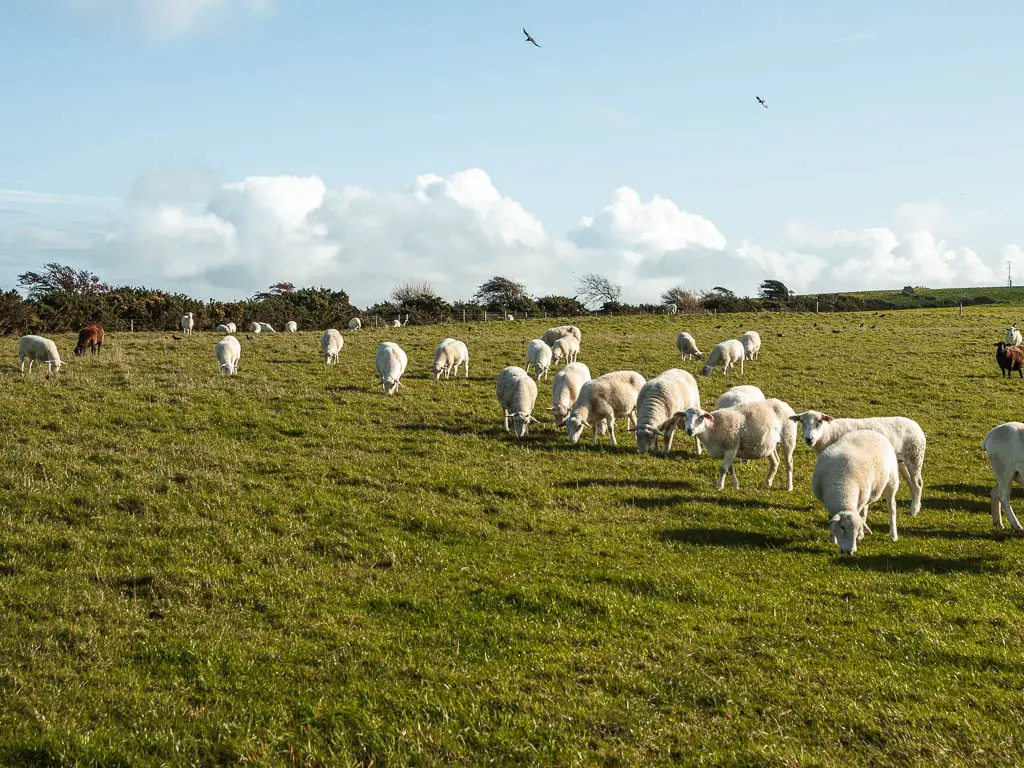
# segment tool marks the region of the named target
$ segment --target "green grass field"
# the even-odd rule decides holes
[[[991,299],[994,304],[1018,307],[1024,306],[1024,286],[996,286],[992,287],[944,288],[921,288],[911,297],[901,295],[901,288],[883,290],[852,292],[840,294],[867,300],[875,299],[890,302],[899,307],[917,307],[922,299],[933,299],[937,302],[957,302],[963,297],[974,299],[985,297]],[[1020,322],[1017,318],[1017,313],[1012,312],[1008,315],[1013,321]]]
[[[522,363],[526,342],[553,323],[532,321],[346,332],[340,365],[324,368],[315,332],[244,339],[239,376],[219,376],[210,332],[175,343],[168,334],[112,335],[101,359],[74,359],[70,335],[55,338],[67,363],[57,377],[16,372],[16,339],[0,339],[0,420],[5,438],[0,487],[0,765],[429,765],[434,764],[987,765],[1020,763],[1024,701],[1024,537],[991,528],[988,497],[993,480],[980,442],[991,426],[1020,417],[1024,382],[1001,380],[991,345],[1017,316],[1005,309],[971,307],[961,319],[955,311],[583,319],[583,361],[597,374],[632,367],[648,377],[681,364],[673,342],[678,330],[691,330],[703,350],[754,327],[763,335],[762,355],[741,378],[800,409],[819,408],[837,416],[908,415],[929,434],[923,513],[908,517],[909,492],[900,488],[900,541],[889,541],[884,503],[872,508],[873,530],[854,557],[842,558],[828,540],[824,511],[809,492],[814,454],[798,445],[794,492],[763,488],[766,461],[740,466],[741,490],[715,491],[717,461],[695,458],[692,441],[680,434],[672,457],[636,456],[634,438],[619,426],[620,447],[570,446],[550,423],[536,425],[523,443],[504,432],[493,389],[502,366]],[[405,347],[411,363],[398,396],[384,397],[373,375],[374,347],[387,338]],[[435,382],[428,377],[434,346],[448,334],[468,342],[471,379]],[[705,408],[740,376],[699,378]],[[540,384],[539,411],[550,404],[550,380]]]

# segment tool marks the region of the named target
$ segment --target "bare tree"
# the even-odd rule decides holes
[[[580,278],[577,290],[579,298],[587,305],[596,308],[609,303],[613,304],[618,302],[622,292],[622,286],[613,282],[606,277],[593,273],[589,273]]]
[[[680,312],[687,313],[693,313],[699,311],[701,307],[700,299],[695,293],[685,290],[680,286],[676,286],[665,291],[661,297],[661,301],[665,304],[674,304]]]
[[[397,304],[402,305],[424,300],[425,299],[434,299],[437,295],[433,288],[432,284],[426,279],[418,279],[416,280],[410,280],[397,284],[393,289],[391,293],[391,299]]]

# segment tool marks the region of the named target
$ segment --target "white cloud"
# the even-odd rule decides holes
[[[55,258],[93,269],[107,282],[141,284],[186,292],[200,297],[241,298],[284,279],[300,285],[326,285],[347,290],[355,303],[365,305],[386,297],[396,281],[425,277],[448,298],[466,298],[485,279],[498,273],[522,281],[533,294],[574,294],[579,275],[597,271],[624,285],[625,301],[657,302],[662,290],[678,283],[693,289],[724,285],[741,294],[754,294],[761,280],[775,277],[801,293],[912,285],[935,287],[1000,283],[1007,257],[1024,267],[1024,253],[1016,244],[983,257],[965,241],[975,220],[926,203],[909,204],[894,212],[892,226],[827,230],[792,223],[783,228],[782,244],[770,246],[743,239],[732,247],[713,222],[658,195],[645,201],[628,186],[613,191],[610,202],[563,236],[546,232],[540,220],[520,203],[503,195],[484,171],[473,168],[444,177],[426,173],[405,186],[380,193],[353,185],[330,190],[319,177],[273,176],[223,183],[201,168],[179,173],[161,171],[142,174],[113,220],[76,230],[72,222],[54,227],[15,217],[0,220],[0,285],[9,285],[17,272]]]
[[[140,24],[155,36],[167,39],[181,36],[194,30],[204,22],[237,10],[249,12],[265,11],[272,7],[273,0],[65,0],[66,5],[74,11],[84,12],[115,20],[126,20],[133,24]]]

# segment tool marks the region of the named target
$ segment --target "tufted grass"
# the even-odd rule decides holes
[[[583,319],[582,359],[596,374],[629,367],[651,376],[680,363],[673,343],[678,330],[690,329],[704,350],[753,326],[763,336],[763,353],[742,378],[802,410],[813,406],[839,415],[907,415],[919,420],[929,437],[923,513],[906,517],[909,493],[900,489],[900,541],[890,542],[883,507],[873,509],[874,532],[849,559],[828,543],[824,512],[809,493],[813,454],[798,445],[795,492],[762,488],[765,461],[740,467],[741,490],[714,491],[717,463],[696,459],[684,434],[671,458],[638,457],[632,437],[620,428],[620,447],[573,447],[547,423],[519,444],[502,429],[492,382],[503,364],[520,364],[526,343],[550,321],[346,332],[340,365],[326,369],[318,355],[318,332],[245,338],[239,376],[218,376],[211,332],[174,342],[168,334],[111,335],[102,359],[74,359],[70,335],[55,339],[68,360],[58,376],[17,374],[14,339],[0,339],[0,423],[4,434],[0,490],[0,765],[149,765],[714,764],[996,765],[1019,762],[1024,693],[1023,537],[992,529],[987,503],[992,477],[980,444],[989,427],[1021,416],[1024,381],[1001,381],[991,345],[1013,319],[1002,309],[886,313]],[[404,389],[389,399],[374,385],[373,352],[385,338],[400,342],[411,358]],[[433,348],[446,334],[466,340],[471,352],[470,379],[435,383],[428,377]],[[740,377],[699,378],[705,407]],[[550,404],[550,380],[541,384],[541,407]]]

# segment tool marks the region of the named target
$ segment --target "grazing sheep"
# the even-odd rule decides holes
[[[394,342],[384,342],[379,344],[375,359],[376,371],[381,380],[382,390],[388,395],[393,395],[401,384],[400,379],[406,368],[408,360],[405,351]]]
[[[360,330],[362,326],[360,318],[351,318],[348,324],[348,329],[354,331]]]
[[[91,349],[94,354],[99,354],[105,339],[104,327],[100,324],[91,324],[80,330],[77,344],[74,350],[75,357],[84,355],[87,349]]]
[[[717,484],[718,491],[724,489],[725,477],[731,471],[733,486],[738,489],[739,484],[735,469],[735,459],[769,459],[769,469],[765,483],[770,488],[780,465],[777,447],[781,444],[787,472],[787,491],[793,490],[793,457],[796,441],[796,425],[789,420],[794,414],[793,410],[786,402],[776,399],[767,400],[734,406],[709,413],[696,406],[675,415],[676,425],[684,427],[687,434],[699,438],[712,458],[722,458]]]
[[[446,379],[453,375],[457,377],[459,366],[465,363],[465,378],[468,378],[469,355],[467,346],[464,342],[451,338],[446,338],[436,347],[433,368],[434,379],[438,381],[443,373]]]
[[[664,310],[666,314],[671,315],[676,315],[678,312],[678,306],[674,303],[668,303],[664,305]]]
[[[846,434],[818,455],[812,477],[812,493],[824,506],[829,519],[831,543],[838,544],[842,554],[854,554],[865,532],[871,532],[867,524],[868,506],[884,495],[889,506],[890,535],[893,542],[898,540],[896,517],[896,495],[899,485],[899,472],[896,454],[891,444],[883,435],[871,430],[856,430]]]
[[[991,492],[991,502],[992,522],[994,527],[1003,528],[1002,512],[1004,508],[1012,529],[1016,531],[1024,530],[1015,514],[1010,502],[1012,487],[1014,480],[1024,485],[1024,423],[1016,421],[1001,424],[993,428],[987,435],[982,444],[996,478],[996,483]]]
[[[551,408],[553,417],[557,426],[561,427],[578,395],[583,385],[592,378],[589,368],[584,364],[576,362],[568,364],[552,378],[552,394],[553,404]]]
[[[1015,322],[1011,327],[1006,329],[1005,334],[1005,344],[1008,346],[1018,346],[1022,344],[1022,336]]]
[[[915,516],[920,513],[923,488],[923,478],[922,474],[927,442],[925,434],[917,422],[906,417],[834,418],[827,414],[816,411],[806,411],[791,418],[800,425],[803,441],[819,455],[844,435],[857,430],[870,430],[880,433],[890,441],[896,454],[901,474],[910,486],[911,494],[910,515]]]
[[[555,341],[551,348],[552,352],[552,364],[556,364],[563,359],[568,363],[576,362],[580,349],[580,343],[574,336],[565,336]]]
[[[181,317],[181,327],[185,335],[190,335],[193,333],[194,325],[194,316],[192,312],[190,312]]]
[[[716,403],[716,409],[720,410],[742,404],[761,401],[766,399],[763,393],[758,387],[751,385],[738,385],[729,389],[719,397]]]
[[[573,337],[580,343],[582,335],[580,329],[573,325],[565,325],[549,328],[540,338],[551,347],[558,339],[569,336]]]
[[[643,376],[634,371],[625,370],[608,373],[584,383],[564,422],[571,443],[577,443],[586,427],[594,426],[594,444],[602,433],[609,431],[612,445],[617,445],[614,428],[615,419],[625,417],[627,429],[636,423],[637,398],[646,381]]]
[[[235,323],[234,322],[230,322],[226,324],[229,332],[233,334],[237,332],[237,327]]]
[[[325,365],[329,365],[338,362],[339,354],[344,344],[342,335],[338,330],[332,328],[325,331],[321,337],[320,343]]]
[[[723,366],[723,374],[727,374],[730,369],[739,362],[741,375],[743,374],[744,362],[744,348],[740,341],[733,339],[720,342],[711,352],[702,371],[702,375],[710,375],[716,365]]]
[[[510,314],[507,314],[505,319],[507,320],[505,321],[514,321],[514,316]]]
[[[695,379],[688,371],[672,368],[647,381],[640,390],[637,401],[637,417],[636,426],[637,452],[641,454],[658,449],[658,437],[663,437],[663,454],[668,455],[671,449],[675,428],[674,415],[691,407],[700,406],[699,390]],[[702,453],[700,441],[695,440],[698,456]]]
[[[252,322],[249,329],[251,333],[257,334],[261,333],[262,329],[262,324],[257,322]]]
[[[290,333],[297,333],[298,327],[296,321],[288,321],[285,326],[285,330]]]
[[[62,363],[56,345],[52,340],[36,335],[25,335],[19,339],[18,348],[19,361],[22,373],[24,373],[24,363],[28,360],[30,374],[34,363],[47,364],[48,372],[58,372]]]
[[[697,346],[693,337],[690,333],[683,331],[677,337],[676,345],[681,354],[681,359],[685,361],[691,358],[700,359],[704,356]]]
[[[219,324],[215,326],[215,332],[226,333],[230,333],[230,327],[226,324]]]
[[[497,378],[496,393],[503,414],[505,430],[510,432],[508,419],[512,419],[514,435],[521,439],[527,435],[529,423],[536,420],[531,414],[536,403],[537,395],[537,386],[526,371],[516,366],[510,366],[502,369]]]
[[[758,332],[753,330],[749,330],[742,335],[741,341],[744,351],[744,356],[746,360],[755,360],[758,358],[761,345],[761,338]]]
[[[392,321],[392,327],[397,328],[402,327],[402,323],[401,323],[400,319],[397,318]]]
[[[276,333],[275,329],[268,323],[264,323],[260,323],[261,332],[266,333]]]
[[[1024,379],[1024,347],[1018,346],[1007,346],[1003,341],[995,343],[996,351],[996,359],[1001,371],[1002,378],[1012,377],[1012,372],[1017,371],[1022,379]]]
[[[552,362],[553,353],[551,348],[542,339],[534,339],[528,342],[526,354],[526,366],[525,370],[529,372],[531,365],[534,367],[537,380],[539,381],[542,376],[546,378]]]
[[[219,362],[221,372],[225,372],[230,375],[234,375],[237,371],[241,352],[241,347],[239,341],[233,336],[227,335],[218,342],[215,347],[215,353]]]

